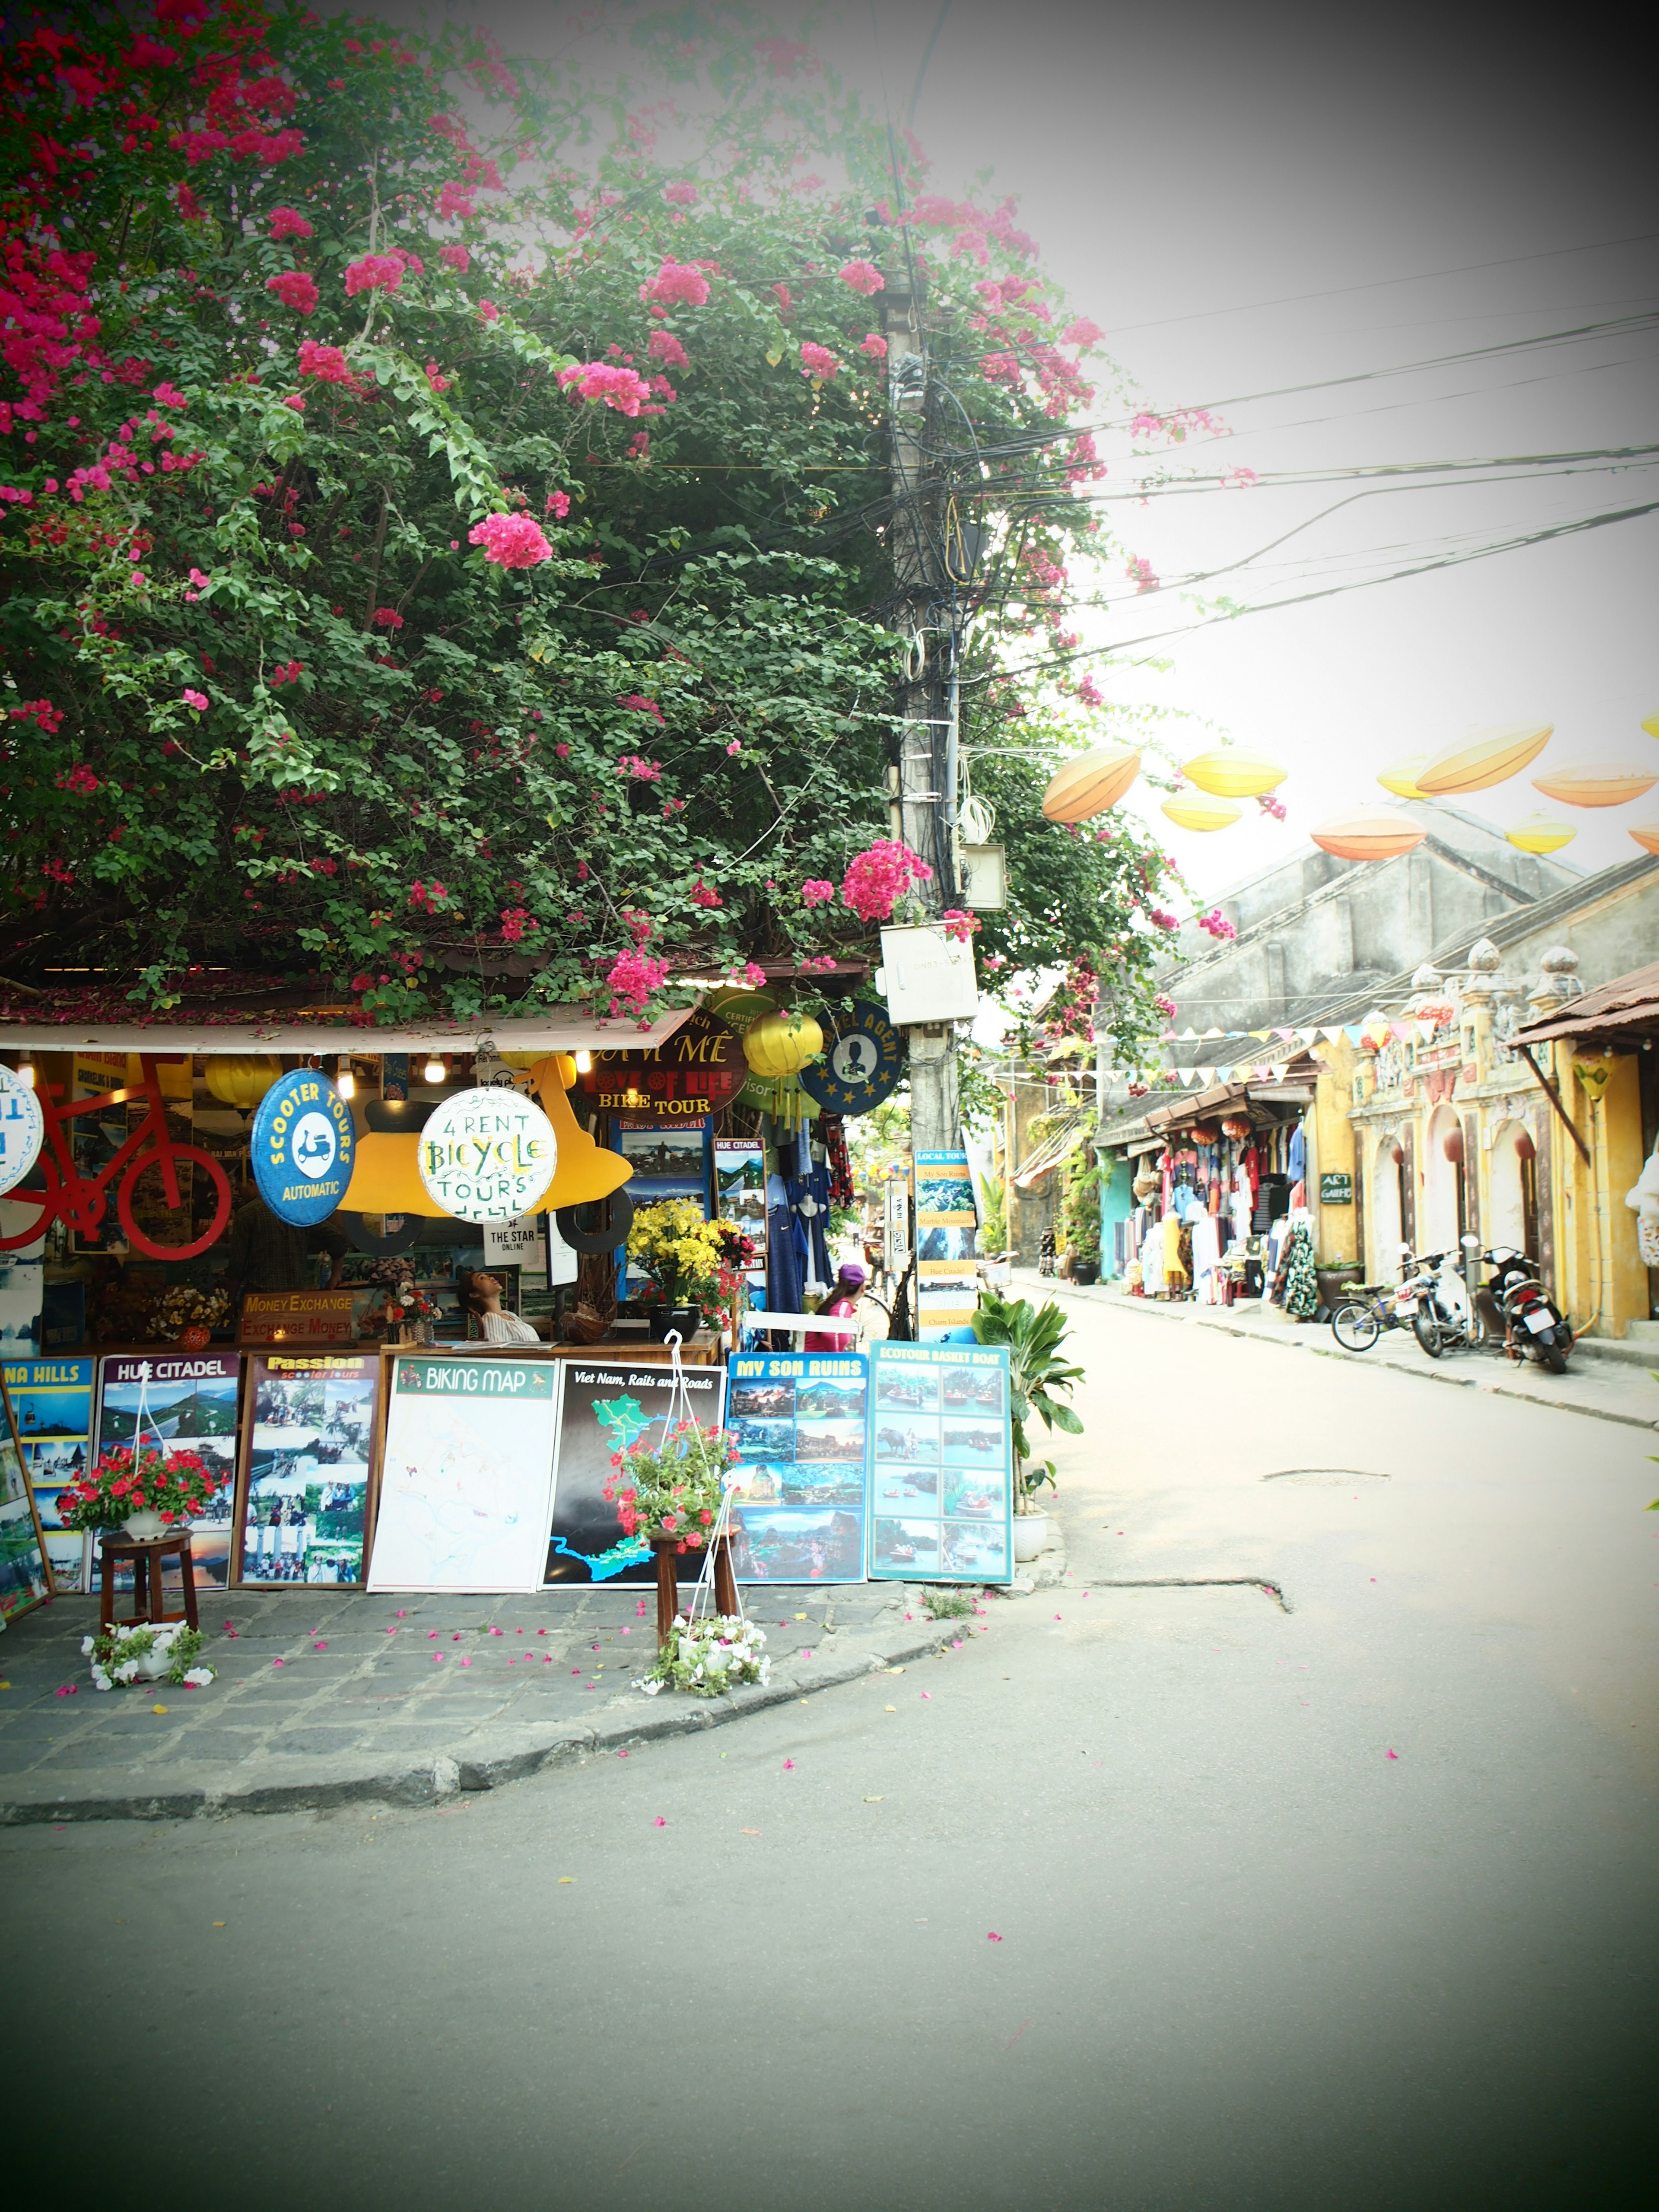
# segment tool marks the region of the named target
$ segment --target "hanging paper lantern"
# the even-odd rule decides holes
[[[1631,827],[1630,834],[1638,844],[1648,852],[1659,854],[1659,822]]]
[[[254,1109],[283,1073],[280,1060],[270,1056],[209,1054],[206,1059],[204,1080],[211,1096],[223,1103],[244,1111]]]
[[[1644,718],[1641,722],[1640,726],[1645,732],[1659,739],[1659,709],[1656,709],[1654,713]]]
[[[1443,797],[1486,789],[1511,778],[1539,755],[1553,733],[1553,725],[1518,724],[1493,726],[1461,739],[1431,757],[1417,777],[1419,790],[1425,795]]]
[[[1139,747],[1108,746],[1091,750],[1063,765],[1050,780],[1043,796],[1041,811],[1047,820],[1062,823],[1079,823],[1111,808],[1127,793],[1139,770],[1141,754]]]
[[[1659,775],[1627,763],[1601,763],[1557,769],[1547,775],[1532,779],[1534,788],[1558,802],[1581,807],[1610,807],[1642,797],[1659,781]]]
[[[1184,792],[1163,802],[1162,811],[1167,817],[1179,827],[1198,831],[1214,831],[1230,826],[1240,818],[1241,808],[1227,800],[1210,797],[1202,793]]]
[[[1185,763],[1182,772],[1189,782],[1201,791],[1223,799],[1249,798],[1265,794],[1284,781],[1288,772],[1285,767],[1261,753],[1237,747],[1219,747],[1210,750]]]
[[[786,1016],[775,1012],[764,1015],[750,1027],[744,1040],[744,1054],[751,1070],[760,1076],[774,1079],[796,1073],[807,1061],[823,1054],[823,1033],[818,1023],[809,1015]]]
[[[1427,831],[1405,817],[1380,810],[1363,809],[1331,818],[1310,833],[1315,844],[1337,857],[1364,862],[1392,858],[1409,851],[1423,841]]]
[[[1416,753],[1403,757],[1380,773],[1376,780],[1386,789],[1397,797],[1407,799],[1422,799],[1429,795],[1418,785],[1417,777],[1431,757],[1425,753]]]
[[[1543,815],[1534,815],[1518,823],[1506,833],[1507,841],[1524,854],[1546,854],[1559,850],[1572,841],[1577,833],[1571,825]]]

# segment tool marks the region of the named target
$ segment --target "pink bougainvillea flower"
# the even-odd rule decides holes
[[[783,1763],[784,1770],[789,1771],[793,1769],[795,1763],[792,1759],[786,1759]]]
[[[599,401],[627,416],[636,417],[650,397],[651,386],[629,367],[607,362],[574,364],[559,372],[556,380],[559,387],[586,401]]]
[[[799,351],[803,376],[821,380],[827,380],[837,375],[841,365],[836,356],[827,349],[811,341],[802,342]]]
[[[285,1661],[280,1657],[274,1659],[272,1663],[274,1668],[283,1668],[285,1664]]]
[[[187,687],[182,692],[183,703],[196,712],[206,711],[210,704],[207,696],[197,690]]]
[[[734,738],[727,744],[725,749],[728,757],[740,755],[743,750],[741,741]]]
[[[319,290],[314,280],[303,270],[289,270],[270,277],[266,282],[265,289],[303,317],[309,317],[319,303]]]
[[[1384,1754],[1389,1760],[1396,1760],[1399,1755],[1394,1749],[1389,1748]]]
[[[157,406],[171,408],[185,406],[188,404],[186,395],[168,381],[164,381],[154,387],[151,396]],[[76,418],[70,417],[70,427],[76,427]]]
[[[440,249],[439,259],[444,265],[460,273],[465,273],[470,267],[471,257],[467,247],[459,244],[450,244]]]
[[[689,181],[677,181],[664,187],[662,198],[670,204],[688,206],[696,204],[699,196],[697,187]]]
[[[409,258],[398,252],[384,254],[369,254],[348,265],[344,276],[344,288],[348,297],[366,290],[383,289],[393,293],[400,288]]]
[[[548,495],[544,507],[544,514],[551,514],[557,520],[563,520],[568,515],[570,506],[569,494],[562,490],[555,490]]]
[[[527,568],[551,557],[552,549],[538,525],[528,514],[497,513],[487,516],[468,532],[468,542],[483,548],[485,561],[508,569]]]
[[[436,204],[436,214],[440,220],[467,220],[476,216],[476,204],[466,186],[452,180],[441,186]]]
[[[313,234],[313,226],[298,210],[286,206],[279,206],[271,210],[270,218],[270,237],[278,241],[289,237],[308,238]]]
[[[801,886],[801,897],[804,904],[811,908],[827,902],[834,897],[834,884],[826,879],[807,879]]]
[[[324,381],[346,386],[355,390],[361,389],[341,348],[307,340],[301,342],[299,350],[299,368],[301,375],[316,377]]]
[[[663,1816],[657,1816],[653,1821],[653,1826],[659,1827],[666,1826],[666,1822]]]
[[[1004,1939],[1001,1935],[994,1931],[988,1931],[987,1941],[993,1942],[1001,1942]]]
[[[890,919],[896,901],[913,883],[931,880],[933,870],[900,841],[879,840],[852,860],[846,872],[842,888],[842,902],[865,921]]]
[[[382,606],[375,610],[372,619],[375,626],[390,630],[400,629],[404,624],[404,618],[392,608]]]
[[[705,275],[694,264],[681,264],[665,258],[656,276],[638,289],[641,301],[665,305],[684,304],[699,307],[708,301],[710,289]]]
[[[885,359],[888,350],[888,343],[885,337],[878,333],[872,332],[868,334],[861,343],[859,350],[863,354],[877,359]]]
[[[492,302],[486,299],[479,302],[477,313],[478,320],[486,323],[493,323],[500,319],[500,312]]]
[[[850,261],[837,272],[840,279],[856,292],[865,296],[870,296],[884,288],[884,279],[880,270],[867,259],[860,258]]]
[[[682,369],[690,367],[689,357],[680,340],[672,332],[661,328],[651,332],[647,343],[647,354],[651,360],[665,366]]]

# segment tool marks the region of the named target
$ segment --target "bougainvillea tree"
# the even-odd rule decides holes
[[[1168,863],[1120,823],[1073,834],[1041,821],[1041,787],[1064,751],[1103,735],[1090,683],[1019,683],[1006,668],[1035,638],[1066,642],[1067,559],[1096,530],[1074,492],[1099,466],[1073,418],[1091,398],[1085,362],[1099,334],[1066,313],[1007,204],[954,203],[793,45],[737,10],[640,23],[646,62],[674,92],[649,108],[451,27],[434,38],[243,0],[156,0],[149,10],[76,3],[16,18],[0,46],[0,731],[8,983],[58,996],[66,970],[100,978],[90,996],[160,1008],[226,994],[347,1007],[357,1020],[575,1000],[635,1014],[688,974],[865,947],[908,874],[892,857],[883,779],[894,738],[884,270],[902,264],[924,293],[952,405],[977,453],[970,485],[983,543],[963,729],[1009,850],[1011,902],[977,937],[988,982],[1097,950],[1135,978],[1157,937],[1146,919]]]

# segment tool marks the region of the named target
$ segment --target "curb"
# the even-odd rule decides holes
[[[323,1759],[305,1779],[291,1779],[283,1769],[268,1769],[233,1785],[210,1780],[121,1796],[104,1792],[23,1795],[0,1801],[0,1826],[57,1825],[110,1820],[158,1820],[324,1811],[362,1802],[419,1808],[464,1794],[497,1789],[551,1767],[573,1765],[586,1757],[706,1730],[947,1650],[958,1625],[945,1620],[928,1623],[925,1632],[884,1641],[884,1649],[826,1657],[781,1672],[765,1685],[747,1685],[714,1700],[678,1699],[673,1705],[619,1697],[601,1708],[593,1723],[475,1731],[428,1763],[398,1768],[379,1768]]]

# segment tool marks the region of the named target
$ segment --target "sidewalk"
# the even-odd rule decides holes
[[[1492,1352],[1459,1352],[1431,1360],[1407,1330],[1386,1331],[1371,1350],[1356,1354],[1338,1345],[1328,1323],[1295,1323],[1279,1309],[1251,1301],[1225,1308],[1131,1297],[1116,1285],[1082,1286],[1038,1277],[1035,1270],[1018,1269],[1014,1280],[1022,1296],[1056,1295],[1062,1303],[1085,1302],[1148,1320],[1153,1325],[1212,1329],[1281,1348],[1392,1369],[1431,1382],[1471,1389],[1648,1430],[1659,1429],[1659,1387],[1643,1366],[1576,1351],[1564,1376],[1557,1376],[1532,1363],[1518,1365]]]
[[[62,1596],[14,1621],[0,1638],[0,1825],[319,1808],[362,1800],[421,1805],[461,1790],[492,1788],[549,1765],[707,1728],[950,1648],[970,1632],[962,1620],[930,1620],[921,1588],[886,1583],[745,1589],[744,1606],[767,1632],[771,1680],[705,1701],[668,1691],[649,1699],[627,1686],[654,1659],[654,1592],[630,1587],[550,1590],[526,1597],[384,1595],[314,1590],[219,1593],[202,1599],[203,1655],[218,1678],[199,1691],[155,1683],[101,1694],[94,1689],[79,1644],[96,1626],[95,1600]],[[1001,1593],[976,1599],[990,1612]]]

